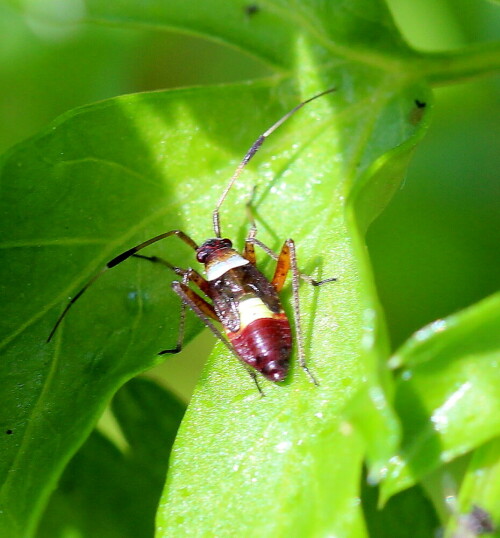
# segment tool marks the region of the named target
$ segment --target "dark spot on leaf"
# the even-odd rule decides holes
[[[260,7],[256,4],[248,4],[250,5],[245,6],[245,11],[246,15],[250,17],[254,15],[260,11]]]
[[[9,429],[7,429],[5,433],[8,435],[9,435],[13,434],[13,430]]]
[[[424,114],[424,111],[427,105],[427,103],[416,99],[414,101],[415,106],[410,113],[409,118],[410,123],[414,125],[417,125],[421,120]]]

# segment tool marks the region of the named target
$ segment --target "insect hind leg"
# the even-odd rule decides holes
[[[252,371],[243,363],[233,347],[214,324],[211,320],[219,321],[212,306],[208,303],[185,284],[180,282],[174,281],[172,284],[172,288],[176,294],[180,297],[182,302],[185,306],[190,308],[205,325],[214,335],[218,339],[225,345],[245,368],[253,380],[261,396],[265,396],[258,382],[256,374]],[[162,353],[168,353],[168,350]]]
[[[171,349],[166,349],[158,353],[159,355],[172,354],[178,353],[182,350],[185,336],[185,326],[186,312],[188,307],[193,311],[218,339],[222,341],[231,352],[242,362],[229,342],[225,338],[211,320],[218,321],[218,318],[211,304],[206,301],[194,291],[188,287],[189,282],[193,282],[203,292],[208,292],[208,284],[206,280],[193,269],[183,269],[175,266],[166,260],[156,256],[146,256],[138,254],[132,256],[163,265],[182,277],[182,282],[174,281],[172,284],[173,291],[181,298],[181,307],[178,338],[176,346]],[[258,381],[256,374],[242,363],[254,382],[261,396],[265,395]]]
[[[309,276],[299,271],[294,240],[290,239],[285,241],[279,255],[278,255],[263,243],[254,237],[249,240],[261,248],[271,257],[277,262],[275,272],[271,282],[277,292],[281,291],[289,271],[292,275],[292,286],[293,304],[295,328],[299,359],[299,363],[301,367],[306,373],[314,385],[320,385],[309,369],[306,362],[301,319],[299,292],[299,283],[300,277],[314,286],[320,286],[328,282],[335,281],[337,278],[331,278],[320,281],[316,281]]]
[[[299,359],[299,364],[308,376],[313,384],[317,386],[319,385],[318,381],[309,369],[306,362],[302,327],[300,307],[299,288],[299,281],[301,274],[298,268],[295,245],[293,239],[287,239],[284,244],[278,260],[273,283],[277,280],[277,284],[282,286],[286,277],[286,272],[282,274],[285,268],[292,273],[292,286],[293,304],[295,328]]]

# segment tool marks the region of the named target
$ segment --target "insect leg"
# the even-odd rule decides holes
[[[299,271],[298,273],[300,278],[301,278],[310,284],[314,286],[320,286],[326,283],[330,282],[337,281],[336,277],[329,278],[318,281],[314,279],[308,275]],[[278,262],[280,256],[277,254],[263,243],[255,238],[249,238],[248,241],[260,247],[267,254],[273,259]]]
[[[188,274],[188,281],[192,282],[200,288],[200,290],[207,294],[208,288],[208,283],[198,272],[191,268],[185,269],[175,266],[166,260],[162,258],[155,256],[146,256],[138,254],[134,254],[133,256],[138,258],[145,259],[154,263],[158,263],[165,266],[173,271],[178,275],[184,277],[185,274]]]
[[[176,282],[172,282],[172,287],[177,294],[181,297],[181,307],[178,338],[176,348],[164,350],[158,353],[160,355],[177,353],[181,351],[183,344],[185,332],[185,327],[186,309],[188,305],[198,315],[193,305],[194,303],[197,308],[204,316],[202,320],[208,327],[207,321],[211,323],[210,318],[218,322],[218,318],[211,304],[210,304],[188,287],[188,283],[190,280],[196,283],[196,275],[205,282],[194,270],[187,270],[184,275],[182,283]],[[178,286],[182,286],[183,295],[181,295],[178,290]],[[186,297],[187,295],[189,298],[189,303]]]
[[[217,327],[213,323],[210,318],[219,321],[212,306],[192,290],[186,284],[175,281],[172,284],[172,288],[186,305],[192,310],[205,325],[235,356],[242,365],[241,359],[232,346]],[[260,394],[263,396],[264,394],[259,384],[255,373],[245,367],[255,383]]]
[[[286,277],[286,273],[282,274],[285,267],[292,272],[292,288],[294,316],[297,344],[300,365],[315,385],[319,385],[316,379],[308,368],[306,363],[301,322],[299,291],[299,282],[300,274],[297,263],[295,245],[293,239],[287,239],[284,244],[280,256],[279,256],[273,283],[277,280],[276,285],[282,286]]]
[[[243,257],[248,260],[251,264],[255,266],[256,264],[256,257],[255,252],[254,243],[251,242],[247,240],[246,239],[243,253]]]
[[[255,237],[257,232],[257,227],[253,210],[252,205],[255,194],[258,186],[254,185],[251,195],[249,199],[246,204],[246,209],[247,217],[251,225],[250,229],[247,236],[247,239]]]
[[[247,237],[245,241],[245,245],[243,255],[252,265],[256,266],[256,258],[254,244],[251,240],[255,238],[257,232],[257,228],[256,223],[252,209],[252,201],[254,197],[256,190],[256,186],[253,187],[252,193],[249,199],[246,204],[247,217],[250,222],[251,226],[248,232]]]
[[[190,307],[193,311],[213,333],[218,339],[222,341],[241,362],[240,358],[230,344],[223,336],[211,320],[219,321],[219,320],[211,304],[206,301],[187,286],[191,280],[203,292],[207,295],[208,289],[208,282],[197,272],[190,268],[186,270],[175,266],[166,260],[156,256],[146,256],[138,254],[133,254],[133,256],[150,261],[154,263],[159,263],[174,271],[177,274],[183,277],[182,283],[178,282],[173,282],[172,287],[181,299],[181,307],[179,329],[177,344],[175,348],[161,351],[158,355],[169,354],[174,354],[180,352],[183,346],[185,327],[186,308]],[[242,363],[254,381],[260,394],[264,394],[258,382],[256,374]]]
[[[267,253],[277,261],[275,272],[271,282],[277,292],[280,292],[285,282],[288,272],[292,273],[292,288],[295,328],[300,366],[303,368],[313,383],[318,386],[318,382],[308,368],[306,363],[303,339],[301,320],[299,292],[299,279],[303,278],[314,285],[318,285],[334,279],[328,279],[324,281],[317,282],[307,275],[300,273],[297,262],[295,244],[292,239],[287,239],[284,244],[278,256],[265,245],[259,241],[255,240],[257,245],[261,247]]]
[[[186,303],[183,301],[181,301],[181,308],[179,318],[179,325],[177,342],[175,348],[170,349],[166,349],[159,352],[158,355],[170,354],[174,354],[179,353],[182,349],[184,340],[185,332],[186,306],[187,307]],[[183,284],[187,286],[189,280],[187,273],[183,277]]]
[[[153,263],[158,263],[163,265],[177,274],[183,276],[186,270],[175,266],[166,260],[162,258],[155,256],[148,256],[140,254],[133,254],[132,257],[147,260]]]
[[[283,287],[288,273],[291,267],[290,244],[294,241],[290,239],[284,243],[280,253],[276,260],[277,262],[274,274],[271,282],[275,289],[279,293]]]
[[[56,322],[47,340],[47,344],[51,340],[54,334],[71,307],[94,282],[108,270],[116,266],[146,247],[170,236],[174,235],[190,246],[195,250],[198,248],[196,243],[186,234],[179,230],[171,230],[171,231],[161,234],[141,243],[130,249],[120,254],[111,260],[95,275],[86,283],[68,303]]]
[[[190,268],[186,270],[173,265],[165,259],[155,256],[146,256],[139,254],[135,254],[132,256],[147,260],[154,263],[158,263],[175,272],[177,275],[182,276],[182,284],[188,289],[188,283],[191,281],[206,294],[208,290],[208,282],[197,272]],[[171,349],[166,349],[159,352],[158,355],[169,354],[174,354],[180,352],[183,346],[185,331],[185,323],[187,303],[181,297],[181,307],[179,319],[179,328],[177,342],[176,346]],[[196,298],[204,303],[199,305],[207,316],[217,321],[219,321],[211,305],[195,294]]]
[[[291,239],[286,240],[279,255],[277,255],[265,245],[253,237],[252,242],[260,247],[269,255],[277,261],[275,272],[271,283],[275,288],[277,292],[280,292],[285,282],[288,272],[292,272],[292,284],[293,304],[295,328],[299,359],[299,363],[314,384],[318,386],[318,382],[308,368],[306,363],[301,322],[300,304],[299,295],[299,279],[302,275],[298,268],[296,257],[295,242]],[[311,282],[313,279],[307,277]]]

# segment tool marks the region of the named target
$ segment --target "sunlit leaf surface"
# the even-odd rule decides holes
[[[385,497],[412,484],[437,467],[500,435],[500,423],[498,411],[500,407],[500,395],[498,389],[500,378],[499,360],[500,356],[500,295],[497,294],[466,310],[422,329],[398,351],[391,361],[402,368],[396,388],[395,406],[401,417],[404,428],[402,452],[391,460],[382,488]]]
[[[244,207],[254,186],[259,238],[276,251],[289,236],[296,241],[301,270],[318,277],[337,276],[338,281],[318,289],[303,284],[301,294],[306,353],[319,386],[314,386],[293,359],[292,373],[281,386],[262,381],[263,399],[240,364],[220,344],[209,359],[175,445],[157,522],[159,536],[233,535],[235,527],[257,536],[364,536],[366,531],[359,499],[363,460],[368,458],[372,482],[381,478],[382,465],[395,450],[399,431],[387,399],[388,377],[379,378],[380,366],[388,354],[385,331],[366,256],[362,234],[400,185],[413,148],[427,125],[430,96],[422,74],[411,65],[415,54],[403,44],[382,3],[364,0],[344,3],[266,1],[253,11],[243,2],[204,2],[195,9],[186,2],[99,2],[87,1],[88,18],[98,22],[175,28],[208,36],[255,55],[274,69],[275,77],[251,83],[124,96],[68,112],[34,138],[14,148],[1,162],[2,208],[6,261],[2,266],[1,322],[3,430],[0,466],[3,527],[22,536],[31,534],[49,493],[67,462],[88,435],[109,399],[125,381],[162,360],[155,354],[176,344],[180,303],[168,286],[174,277],[165,268],[135,258],[103,275],[74,306],[49,345],[45,341],[66,301],[108,260],[137,243],[170,229],[182,229],[199,242],[213,235],[210,214],[223,187],[251,143],[275,121],[303,99],[333,86],[338,91],[310,104],[272,136],[256,156],[222,209],[222,231],[241,248],[248,226]],[[192,252],[173,238],[147,250],[185,268],[196,263]],[[188,339],[201,330],[201,324],[189,316]],[[292,311],[289,286],[282,295],[286,310]],[[271,274],[272,264],[263,262],[264,272]],[[370,423],[360,424],[363,408]]]

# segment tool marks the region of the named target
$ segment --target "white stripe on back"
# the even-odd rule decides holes
[[[212,281],[219,278],[229,270],[235,268],[248,264],[249,262],[248,260],[237,254],[235,254],[229,258],[225,260],[213,263],[206,271],[208,281]]]
[[[240,327],[242,329],[257,319],[268,318],[272,318],[274,315],[261,299],[257,297],[251,297],[243,300],[239,303]]]

